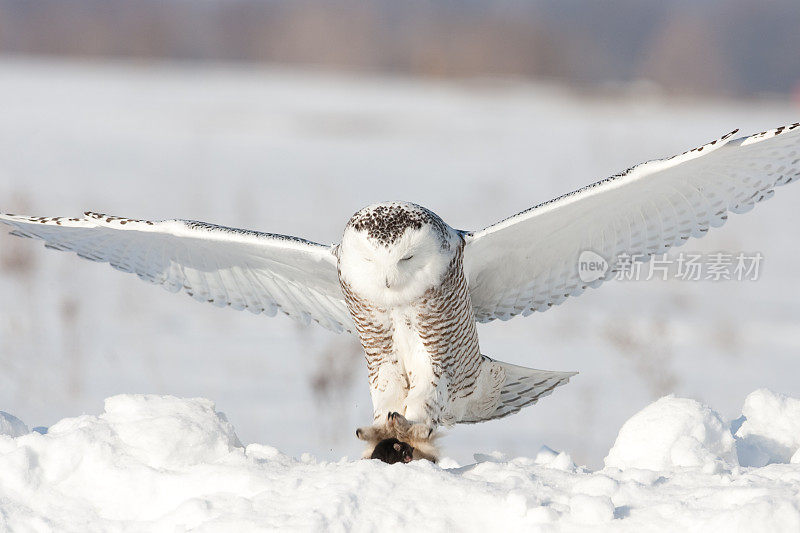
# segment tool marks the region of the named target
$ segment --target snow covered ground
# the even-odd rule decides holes
[[[605,460],[605,468],[593,471],[576,465],[568,454],[544,447],[531,457],[508,458],[499,454],[475,456],[476,462],[461,466],[449,458],[436,465],[426,461],[392,465],[363,460],[321,461],[307,454],[295,459],[266,444],[241,445],[233,427],[209,400],[149,395],[120,395],[106,399],[104,413],[60,420],[44,435],[34,432],[15,437],[1,435],[16,430],[0,429],[0,529],[26,531],[237,531],[300,530],[553,531],[797,531],[800,527],[800,401],[762,389],[749,394],[744,405],[746,420],[737,419],[733,428],[718,413],[694,400],[665,396],[627,420]],[[741,466],[743,456],[759,458],[760,466]]]
[[[188,218],[301,236],[320,242],[335,242],[350,215],[365,204],[388,199],[411,200],[433,209],[453,226],[472,230],[647,159],[672,155],[738,127],[749,133],[799,120],[800,108],[783,102],[677,100],[645,93],[614,97],[573,93],[560,87],[497,82],[443,83],[237,67],[136,64],[98,64],[2,59],[0,73],[0,210],[43,215],[69,215],[91,210],[142,218]],[[309,453],[323,462],[361,453],[352,431],[371,417],[363,358],[355,341],[314,327],[304,328],[283,317],[271,319],[202,305],[142,283],[136,278],[0,233],[0,408],[37,427],[81,413],[97,416],[103,398],[130,393],[212,398],[233,424],[242,443],[269,443],[289,456],[278,456],[284,473],[317,468],[289,458]],[[763,253],[761,278],[754,282],[612,282],[546,313],[479,327],[483,353],[505,361],[548,369],[581,371],[569,384],[539,404],[505,420],[455,428],[442,442],[445,454],[464,465],[477,453],[535,457],[543,444],[568,452],[576,463],[599,469],[624,421],[656,399],[671,393],[713,406],[725,421],[739,417],[746,394],[763,387],[800,398],[800,307],[795,228],[800,227],[799,186],[779,189],[774,198],[681,250]],[[416,464],[400,476],[456,476],[465,487],[493,462],[456,473]],[[735,479],[780,478],[788,467],[773,465]],[[584,474],[522,465],[524,472],[540,471],[577,482]],[[365,462],[321,468],[352,470],[362,476],[378,468]],[[385,497],[392,483],[378,481],[375,498]],[[762,454],[746,452],[747,464],[757,464]],[[247,458],[248,469],[272,468]],[[509,508],[528,509],[524,499]]]

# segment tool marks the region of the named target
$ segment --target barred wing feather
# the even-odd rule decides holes
[[[335,258],[329,247],[293,237],[225,227],[201,222],[181,220],[149,221],[130,219],[88,212],[82,218],[48,217],[34,217],[0,214],[0,221],[13,227],[12,235],[42,239],[46,247],[73,252],[86,259],[108,263],[118,270],[136,274],[143,280],[160,285],[173,292],[183,290],[197,300],[273,316],[278,310],[305,323],[313,320],[332,331],[352,330],[352,324],[340,289]]]
[[[466,234],[464,264],[477,321],[484,322],[544,311],[614,276],[612,268],[593,283],[583,283],[578,274],[578,259],[582,251],[592,250],[611,264],[624,253],[646,259],[683,243],[690,237],[701,237],[712,227],[722,226],[730,212],[741,213],[750,210],[755,204],[772,196],[774,187],[796,181],[800,175],[800,124],[794,124],[733,140],[734,131],[715,141],[668,159],[650,161],[584,188],[532,208],[480,231]]]

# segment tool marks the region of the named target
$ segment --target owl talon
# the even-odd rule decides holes
[[[377,439],[380,440],[380,436],[384,433],[380,427],[374,426],[367,426],[365,427],[361,427],[356,429],[355,433],[357,438],[364,441],[369,441]]]

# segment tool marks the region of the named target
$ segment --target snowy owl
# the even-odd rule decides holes
[[[734,140],[734,132],[675,157],[643,163],[621,173],[532,208],[479,231],[454,230],[431,210],[406,202],[381,202],[359,210],[347,223],[340,243],[329,247],[303,239],[184,220],[146,221],[88,212],[81,219],[0,215],[0,220],[13,227],[13,235],[42,239],[47,247],[75,252],[81,257],[102,262],[175,292],[182,290],[197,300],[273,316],[278,310],[305,323],[314,321],[335,332],[357,332],[365,353],[373,407],[374,423],[357,431],[357,435],[368,443],[367,458],[380,440],[395,438],[413,445],[415,457],[436,458],[436,428],[461,423],[475,423],[507,416],[551,393],[557,386],[565,384],[575,373],[535,370],[500,362],[482,354],[476,324],[546,310],[612,277],[612,269],[587,283],[578,273],[579,256],[589,250],[607,260],[625,254],[647,258],[723,224],[729,212],[742,213],[773,194],[773,189],[800,177],[800,124],[794,124]]]

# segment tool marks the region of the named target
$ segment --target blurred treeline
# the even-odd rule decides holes
[[[309,64],[339,68],[433,76],[519,76],[555,79],[588,86],[649,80],[672,92],[740,95],[797,93],[800,82],[800,0],[234,0],[0,0],[0,53],[159,58]]]

